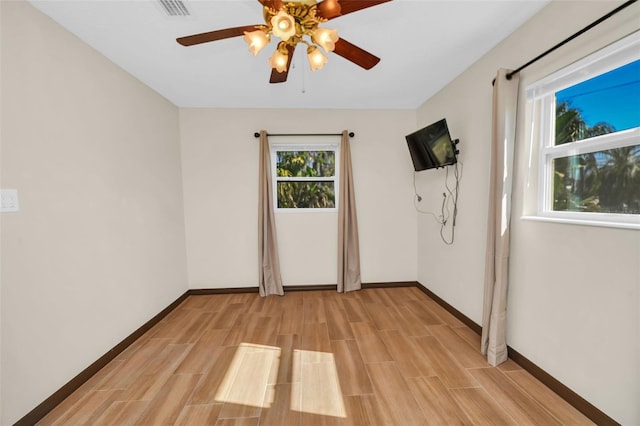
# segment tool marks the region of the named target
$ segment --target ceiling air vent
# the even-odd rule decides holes
[[[190,16],[190,12],[184,2],[180,0],[158,0],[158,2],[162,7],[166,14],[171,17]]]

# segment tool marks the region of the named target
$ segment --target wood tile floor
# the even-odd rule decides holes
[[[191,296],[44,418],[40,425],[155,425],[168,424],[191,425],[455,425],[459,424],[496,425],[584,425],[592,422],[510,360],[496,369],[489,366],[478,351],[480,337],[415,287],[364,290],[345,294],[328,291],[289,292],[283,297],[260,298],[257,294]]]

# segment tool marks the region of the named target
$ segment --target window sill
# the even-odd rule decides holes
[[[637,222],[612,222],[600,220],[590,220],[573,218],[542,216],[531,215],[533,216],[521,216],[522,221],[523,220],[545,222],[550,222],[554,223],[575,225],[590,226],[604,227],[626,229],[640,230],[640,216]]]

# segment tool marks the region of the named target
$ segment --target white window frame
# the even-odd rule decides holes
[[[636,145],[640,144],[640,127],[625,130],[555,146],[555,125],[556,103],[555,94],[559,91],[623,66],[640,58],[640,30],[526,87],[525,92],[527,101],[534,112],[530,123],[533,135],[532,144],[537,144],[538,164],[537,212],[534,218],[557,222],[640,229],[640,215],[612,213],[554,211],[553,206],[553,160],[558,158]],[[530,155],[535,155],[536,150],[532,150]]]
[[[340,178],[340,143],[319,143],[297,144],[278,143],[270,145],[271,163],[272,187],[274,211],[277,213],[306,213],[337,212],[340,198],[339,196]],[[335,207],[331,208],[282,208],[278,207],[278,199],[277,186],[279,182],[294,181],[325,181],[334,182],[334,187]],[[333,177],[315,177],[311,178],[303,177],[277,177],[277,151],[330,151],[334,152],[335,160],[335,173]]]

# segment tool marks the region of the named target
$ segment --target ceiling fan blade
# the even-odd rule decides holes
[[[281,8],[284,4],[282,0],[258,0],[263,6],[268,7],[277,11],[281,9]]]
[[[392,0],[324,0],[318,3],[318,15],[328,20],[374,6],[391,1]],[[337,1],[338,5],[335,5]]]
[[[367,70],[368,70],[375,66],[380,60],[378,57],[360,48],[341,38],[335,43],[335,50],[332,52],[358,65]]]
[[[287,45],[288,55],[288,59],[285,71],[281,73],[274,68],[273,67],[270,79],[270,83],[281,83],[286,81],[287,79],[294,51],[295,51],[295,46]]]
[[[246,26],[230,28],[203,33],[177,38],[176,41],[183,46],[190,46],[208,42],[220,40],[244,35],[244,31],[253,31],[259,29],[261,25],[249,25],[251,26]]]

